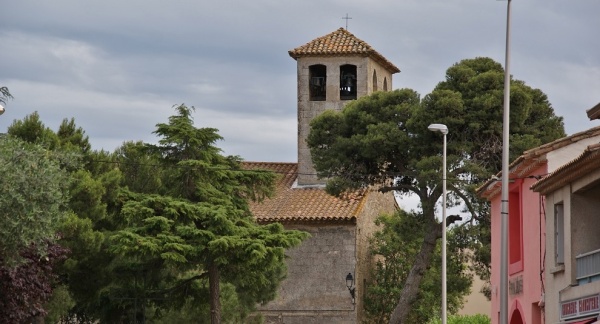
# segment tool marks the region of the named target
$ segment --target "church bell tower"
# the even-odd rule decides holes
[[[297,62],[298,128],[298,175],[297,182],[298,186],[307,186],[322,185],[326,181],[317,179],[310,152],[306,140],[310,131],[310,121],[327,109],[333,109],[339,111],[350,101],[372,93],[376,91],[390,91],[392,87],[392,75],[401,71],[365,42],[359,39],[342,27],[338,30],[309,42],[288,52]]]

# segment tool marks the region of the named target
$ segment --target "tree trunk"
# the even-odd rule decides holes
[[[217,266],[214,262],[210,262],[208,269],[209,279],[210,303],[210,308],[211,324],[221,324],[221,315],[220,292],[220,284],[219,286],[220,279],[220,275],[219,270]]]
[[[435,221],[431,221],[429,225],[422,244],[421,248],[409,273],[401,293],[398,303],[393,312],[390,319],[390,324],[399,324],[406,323],[406,319],[419,292],[419,286],[424,275],[431,262],[431,258],[435,250],[437,240],[441,235],[441,225]]]

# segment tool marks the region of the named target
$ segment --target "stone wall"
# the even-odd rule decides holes
[[[355,274],[356,280],[356,303],[358,323],[361,323],[364,318],[364,301],[366,290],[371,281],[372,275],[371,271],[374,266],[375,259],[370,254],[370,240],[375,231],[379,229],[375,224],[375,219],[382,214],[391,214],[395,212],[397,204],[392,193],[381,193],[372,188],[365,202],[357,219],[357,265]]]
[[[310,233],[311,237],[303,242],[300,246],[288,251],[288,276],[282,283],[278,291],[278,297],[274,301],[258,308],[268,323],[356,323],[356,312],[349,292],[346,286],[345,278],[348,273],[354,273],[356,265],[356,237],[354,224],[338,225],[322,225],[316,226],[286,226],[286,228],[306,231]]]
[[[392,90],[392,74],[370,58],[358,56],[341,56],[339,57],[302,57],[297,60],[298,128],[298,157],[299,169],[298,184],[305,185],[321,184],[325,181],[319,181],[315,174],[309,149],[305,142],[310,130],[310,121],[323,112],[330,109],[339,111],[352,100],[340,100],[340,66],[347,64],[355,65],[357,69],[357,98],[373,93],[373,71],[376,71],[378,83],[377,89],[382,90],[384,77],[387,81],[388,90]],[[326,101],[310,101],[309,92],[309,67],[316,64],[321,64],[327,66]]]
[[[277,299],[259,308],[267,323],[314,323],[351,324],[360,323],[364,317],[363,311],[364,295],[371,275],[370,271],[374,261],[369,252],[369,240],[377,228],[374,222],[375,218],[383,213],[393,213],[396,208],[396,203],[392,193],[384,194],[371,190],[361,207],[356,224],[320,224],[312,226],[304,225],[286,226],[287,229],[296,229],[309,232],[312,236],[299,246],[287,252],[288,277],[283,281],[278,291]],[[355,279],[356,299],[354,305],[344,279],[349,272]]]

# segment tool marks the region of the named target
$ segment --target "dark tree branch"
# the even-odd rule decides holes
[[[459,215],[450,215],[446,217],[446,227],[448,227],[454,223],[462,220],[462,217]]]
[[[462,199],[463,203],[464,203],[471,214],[471,218],[475,218],[475,219],[479,220],[479,216],[469,198],[463,192],[457,188],[452,184],[450,184],[451,190]]]
[[[160,295],[164,295],[169,294],[191,284],[193,281],[205,278],[209,277],[208,276],[208,272],[204,272],[204,273],[190,277],[190,278],[186,279],[175,286],[167,289],[160,290],[156,290],[151,292],[154,296]]]

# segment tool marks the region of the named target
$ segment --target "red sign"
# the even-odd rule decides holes
[[[599,296],[593,296],[591,297],[586,298],[578,300],[579,311],[583,313],[586,313],[592,311],[599,310]]]
[[[562,303],[561,308],[561,317],[569,317],[573,316],[578,315],[577,306],[577,301],[572,301],[568,302]]]
[[[560,303],[561,315],[561,319],[580,316],[592,313],[598,313],[600,310],[600,295],[594,295]]]

